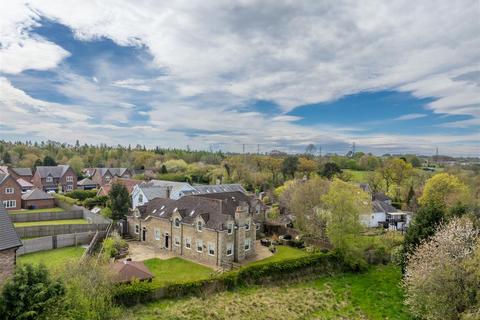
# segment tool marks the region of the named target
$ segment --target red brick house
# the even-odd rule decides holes
[[[22,195],[22,208],[27,209],[38,209],[55,208],[55,201],[53,196],[41,190],[41,189],[36,188],[27,192]]]
[[[3,206],[0,202],[0,285],[10,276],[13,274],[15,268],[16,262],[16,251],[22,244],[14,228],[10,217]]]
[[[32,168],[17,168],[9,167],[9,172],[16,180],[21,179],[22,179],[29,182],[31,181],[33,177],[33,173],[31,169]]]
[[[38,166],[33,177],[32,182],[37,188],[41,189],[46,192],[51,191],[56,191],[66,192],[71,191],[77,188],[77,176],[72,168],[68,165],[58,165],[56,166]]]
[[[2,171],[0,174],[0,201],[7,210],[16,210],[21,208],[21,200],[22,190],[21,186],[13,176],[9,174]]]
[[[130,179],[133,175],[131,170],[127,168],[95,168],[94,172],[91,178],[97,185],[102,186],[109,183],[115,178],[119,178]]]

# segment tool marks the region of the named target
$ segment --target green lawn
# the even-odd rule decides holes
[[[67,219],[63,220],[52,220],[42,221],[22,222],[15,222],[14,225],[16,227],[24,227],[35,226],[56,225],[77,224],[86,224],[89,222],[85,219]]]
[[[347,172],[351,174],[352,176],[352,180],[353,182],[362,183],[367,183],[368,177],[369,174],[373,172],[374,171],[361,171],[357,170],[343,169],[344,172]]]
[[[194,297],[178,299],[169,299],[125,309],[127,319],[209,319],[213,320],[228,319],[253,319],[257,320],[270,319],[351,319],[396,319],[403,320],[412,319],[408,314],[403,302],[403,293],[399,284],[401,277],[400,269],[395,266],[379,266],[372,268],[364,274],[349,274],[326,277],[293,285],[273,287],[253,287],[241,288],[231,292],[223,292],[205,297]]]
[[[26,213],[33,213],[52,212],[61,212],[65,211],[64,209],[59,207],[54,207],[56,208],[37,209],[25,209],[9,211],[9,213],[13,214]]]
[[[213,269],[190,261],[175,257],[167,260],[163,260],[156,258],[145,260],[144,263],[155,276],[151,284],[155,287],[161,287],[171,283],[185,282],[209,278],[214,271]]]
[[[276,246],[277,250],[274,255],[264,259],[250,263],[249,265],[254,265],[266,263],[270,262],[281,261],[283,260],[297,258],[309,255],[306,251],[288,246],[282,245],[280,245]]]
[[[67,261],[74,260],[78,260],[82,255],[85,249],[81,247],[65,247],[67,248],[62,248],[31,253],[23,255],[17,257],[18,264],[24,264],[28,263],[35,264],[44,263],[49,269],[54,270],[63,266]]]

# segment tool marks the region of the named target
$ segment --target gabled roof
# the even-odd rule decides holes
[[[33,174],[31,168],[11,168],[11,170],[15,173],[20,176],[32,176]]]
[[[377,200],[373,200],[375,201],[372,201],[373,212],[381,212],[390,213],[399,211],[396,208],[389,204],[385,202]]]
[[[24,188],[33,187],[34,185],[28,181],[24,180],[23,178],[19,178],[18,180],[17,178],[17,181],[22,188]]]
[[[15,230],[12,222],[10,217],[7,213],[2,203],[0,203],[0,251],[18,247],[22,246],[22,243],[19,238]]]
[[[40,166],[36,167],[36,172],[38,172],[41,178],[44,178],[48,176],[52,176],[54,178],[61,178],[67,171],[70,167],[69,165],[59,165],[55,166]]]
[[[85,186],[96,185],[96,183],[92,181],[92,180],[88,178],[85,178],[77,182],[77,185],[81,186]]]
[[[387,201],[392,200],[389,197],[382,192],[376,192],[375,194],[374,192],[372,199],[373,197],[373,200],[383,201]]]
[[[0,171],[0,185],[1,185],[10,178],[17,183],[20,188],[20,185],[17,180],[14,179],[13,176],[12,176],[8,173],[3,173],[3,171]]]
[[[194,185],[193,188],[195,190],[186,191],[185,194],[188,195],[193,194],[191,195],[202,194],[220,193],[229,192],[234,192],[238,191],[239,192],[246,193],[245,189],[239,184],[220,184],[216,185]]]
[[[153,275],[143,262],[132,261],[128,261],[118,261],[112,264],[111,268],[115,273],[114,278],[116,282],[123,283],[129,282],[135,279],[142,280],[148,280],[153,278]]]
[[[134,186],[142,182],[142,180],[124,178],[120,178],[116,177],[109,183],[102,186],[98,192],[99,195],[108,195],[112,187],[112,184],[117,183],[124,185],[129,193],[129,194],[132,193]]]
[[[98,171],[100,175],[101,176],[103,177],[107,172],[111,174],[110,175],[119,177],[123,175],[128,169],[129,168],[96,168],[96,171]]]
[[[169,219],[177,212],[182,216],[182,222],[189,224],[193,224],[196,218],[200,216],[205,222],[207,228],[218,230],[224,230],[226,227],[226,222],[234,219],[235,214],[237,207],[246,204],[250,204],[251,198],[240,192],[228,192],[206,195],[185,196],[177,200],[161,198],[156,198],[150,201],[144,206],[139,206],[138,209],[144,218],[150,216]]]
[[[26,192],[26,193],[22,195],[22,200],[47,200],[55,198],[51,195],[37,188],[36,188]]]
[[[193,190],[193,187],[189,183],[185,182],[181,182],[161,180],[149,180],[151,181],[141,183],[138,186],[142,191],[149,201],[150,200],[158,197],[163,198],[167,198],[167,188],[170,188],[170,194],[177,194],[182,193],[186,194],[189,190]]]

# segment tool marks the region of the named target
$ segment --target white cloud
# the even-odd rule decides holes
[[[150,86],[145,83],[148,83],[144,80],[138,79],[127,79],[123,80],[117,81],[112,85],[119,87],[135,90],[147,92],[151,90]]]
[[[413,120],[415,119],[422,118],[427,116],[426,114],[414,113],[410,114],[408,114],[400,116],[394,119],[394,120],[399,121]]]

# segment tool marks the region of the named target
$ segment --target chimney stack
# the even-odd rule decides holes
[[[171,188],[172,188],[171,186],[167,186],[166,189],[166,198],[170,199],[171,197]]]

